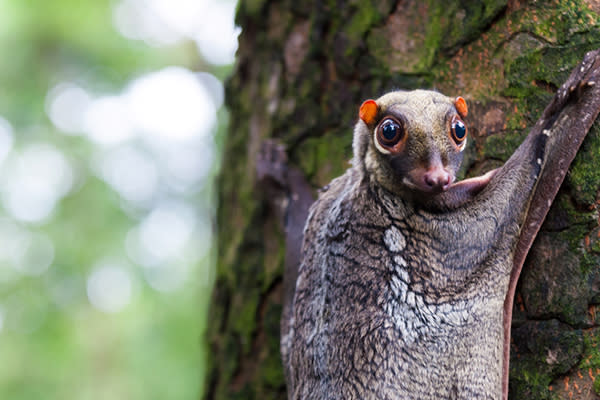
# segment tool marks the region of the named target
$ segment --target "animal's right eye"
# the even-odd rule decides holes
[[[462,151],[466,143],[467,133],[467,128],[463,121],[457,116],[453,116],[451,123],[451,137],[455,143],[458,148]]]
[[[403,139],[405,135],[404,130],[401,124],[397,121],[391,118],[387,118],[378,126],[377,131],[377,139],[379,142],[379,144],[385,147],[393,147]]]

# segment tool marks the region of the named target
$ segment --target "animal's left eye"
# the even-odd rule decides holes
[[[465,142],[467,135],[467,130],[466,126],[462,120],[458,116],[454,116],[451,123],[451,135],[453,139],[457,146],[461,147]]]

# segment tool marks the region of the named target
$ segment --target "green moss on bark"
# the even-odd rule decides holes
[[[450,54],[462,45],[476,39],[488,26],[493,20],[503,13],[507,6],[507,0],[498,0],[478,1],[474,0],[462,1],[451,1],[441,2],[429,0],[429,5],[431,10],[430,31],[428,44],[430,48],[440,50]]]
[[[519,399],[531,398],[536,399],[551,399],[555,397],[550,389],[551,383],[559,376],[568,372],[578,364],[584,349],[584,340],[582,331],[574,330],[567,325],[554,320],[547,321],[529,322],[513,330],[514,338],[519,344],[512,350],[516,350],[511,358],[510,398]]]
[[[325,185],[335,177],[341,175],[349,166],[349,161],[352,156],[352,130],[350,127],[344,131],[332,131],[328,133],[322,138],[309,138],[300,144],[293,154],[294,159],[300,167],[309,181],[314,183],[315,187],[320,187]]]
[[[600,187],[600,168],[597,167],[600,165],[600,127],[595,124],[585,141],[578,155],[571,168],[570,173],[567,178],[567,182],[573,189],[574,198],[578,204],[589,207],[593,206],[598,198],[598,190]]]

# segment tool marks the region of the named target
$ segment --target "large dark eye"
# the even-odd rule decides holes
[[[464,123],[458,116],[454,116],[451,123],[451,135],[453,139],[457,146],[461,147],[465,142],[467,135],[467,129]]]
[[[398,122],[391,118],[387,118],[382,122],[378,128],[377,137],[380,144],[387,147],[391,147],[397,144],[404,136],[404,131],[402,127]]]

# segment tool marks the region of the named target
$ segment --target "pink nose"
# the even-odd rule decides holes
[[[438,190],[440,189],[445,190],[446,188],[451,182],[450,174],[442,167],[431,167],[424,175],[424,182],[426,186],[434,190]]]

